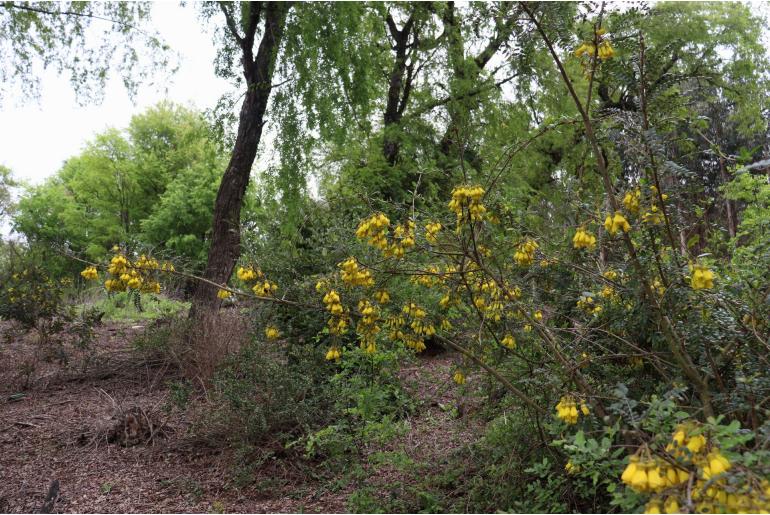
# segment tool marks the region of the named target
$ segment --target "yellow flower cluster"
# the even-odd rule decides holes
[[[332,315],[337,316],[342,315],[344,310],[340,300],[339,294],[335,290],[331,290],[325,294],[323,298],[323,302],[326,306],[327,309]]]
[[[157,260],[153,258],[149,258],[145,255],[141,255],[138,260],[135,261],[133,266],[139,270],[155,270],[159,269],[159,264]]]
[[[692,275],[691,276],[691,287],[696,290],[701,289],[712,289],[715,275],[716,274],[703,264],[690,265]]]
[[[388,236],[388,232],[390,225],[390,220],[382,213],[372,215],[361,221],[356,231],[357,238],[362,239],[366,239],[369,244],[381,250],[386,257],[402,258],[408,248],[413,247],[415,243],[415,226],[414,222],[410,220],[403,224],[399,224],[393,229],[392,242],[389,243]]]
[[[510,334],[506,334],[501,341],[502,345],[509,349],[515,349],[517,344],[515,338]]]
[[[578,249],[585,248],[590,250],[594,248],[596,244],[596,237],[585,229],[581,227],[577,229],[577,230],[573,238],[573,244],[574,248]]]
[[[270,297],[274,296],[278,288],[277,284],[273,282],[268,280],[259,281],[252,287],[252,291],[259,297]]]
[[[230,291],[223,289],[219,289],[217,293],[218,298],[223,300],[228,298],[232,296],[232,294]]]
[[[373,298],[379,303],[382,304],[386,304],[390,301],[390,297],[389,293],[385,290],[378,290],[373,294]]]
[[[413,303],[410,303],[402,307],[402,312],[411,318],[410,327],[415,334],[419,336],[433,336],[436,332],[432,323],[425,321],[426,313],[424,309]]]
[[[333,346],[328,349],[328,350],[325,356],[325,359],[330,361],[335,360],[340,360],[341,358],[341,352],[338,346]]]
[[[372,354],[376,352],[376,336],[380,331],[380,327],[377,323],[380,318],[378,308],[367,300],[361,300],[358,305],[359,312],[362,316],[359,320],[356,328],[360,338],[360,346],[367,354]]]
[[[387,319],[386,324],[389,329],[389,338],[394,341],[401,341],[409,348],[418,353],[424,351],[426,347],[424,341],[423,335],[413,332],[415,327],[422,333],[423,329],[433,330],[433,326],[426,326],[422,321],[426,314],[424,310],[411,303],[403,307],[402,311],[399,315],[392,316]],[[413,331],[404,331],[406,320],[403,313],[408,310],[412,316],[418,316],[410,325]],[[417,325],[414,321],[418,321]]]
[[[279,330],[276,326],[272,325],[268,325],[265,329],[265,334],[266,338],[270,341],[276,340],[280,335],[280,331]]]
[[[113,276],[119,276],[126,271],[127,271],[130,266],[128,259],[122,254],[115,254],[111,259],[110,263],[108,267],[108,273]]]
[[[253,293],[260,297],[270,297],[274,296],[278,289],[277,284],[266,279],[264,274],[259,268],[249,267],[239,267],[236,273],[237,278],[247,283],[254,281],[257,281],[252,288]]]
[[[613,302],[616,302],[620,299],[614,288],[608,286],[604,286],[602,290],[599,292],[599,296],[604,298]]]
[[[659,225],[663,223],[664,219],[662,212],[660,212],[657,206],[653,205],[650,208],[650,210],[645,212],[642,217],[642,222],[647,224],[654,225]]]
[[[393,242],[384,251],[384,256],[389,257],[402,258],[405,254],[406,249],[413,247],[415,243],[415,234],[414,236],[415,225],[413,221],[409,220],[406,224],[397,224],[393,231]]]
[[[97,268],[93,266],[89,266],[79,273],[86,280],[93,280],[97,279],[98,275]]]
[[[604,224],[605,230],[613,237],[618,231],[629,232],[632,228],[626,219],[620,212],[616,212],[613,217],[612,215],[607,215]]]
[[[258,279],[262,279],[264,276],[263,272],[257,268],[257,270],[251,266],[247,267],[239,267],[236,274],[239,279],[247,283]]]
[[[641,190],[637,187],[634,191],[630,191],[626,192],[622,202],[625,208],[631,213],[635,215],[638,214],[640,207]]]
[[[433,244],[437,244],[437,235],[442,228],[442,224],[438,222],[428,222],[425,227],[425,237],[427,242]]]
[[[141,255],[133,264],[122,254],[116,254],[111,259],[108,269],[111,278],[105,281],[105,289],[110,292],[122,292],[128,289],[133,290],[138,290],[145,293],[160,293],[160,283],[152,277],[152,271],[160,268],[157,260]]]
[[[593,298],[589,295],[584,294],[577,302],[577,307],[583,310],[589,314],[596,315],[600,314],[603,309],[601,305],[596,304]]]
[[[482,280],[479,282],[474,282],[471,289],[474,305],[486,318],[497,322],[502,319],[504,305],[502,301],[503,293],[495,281],[491,280]]]
[[[344,282],[353,286],[362,286],[369,287],[374,285],[374,280],[369,270],[362,270],[359,266],[355,258],[351,257],[338,264],[341,270],[341,277]]]
[[[386,236],[390,221],[383,213],[377,213],[361,221],[356,231],[357,238],[367,240],[369,244],[381,250],[385,251],[388,247],[387,237]]]
[[[521,266],[530,266],[534,261],[535,253],[539,246],[534,240],[528,239],[517,246],[517,250],[514,254],[514,261]]]
[[[481,202],[484,195],[485,191],[482,187],[477,185],[473,186],[465,185],[454,187],[452,194],[452,198],[448,204],[449,209],[457,215],[458,227],[461,222],[465,221],[469,221],[473,222],[482,221],[486,212],[486,208]]]
[[[585,42],[579,47],[575,51],[574,55],[579,58],[585,55],[586,56],[592,58],[597,53],[600,60],[604,61],[615,56],[615,52],[609,41],[605,40],[598,45],[598,51],[592,42]]]
[[[438,266],[432,265],[426,269],[424,273],[417,274],[411,277],[411,281],[426,287],[430,288],[442,282],[442,280]]]
[[[461,385],[465,384],[466,382],[466,378],[464,374],[460,371],[459,370],[455,372],[453,376],[453,380],[456,384]]]
[[[578,403],[572,395],[562,396],[556,407],[556,417],[562,420],[569,424],[577,424],[579,414],[578,407]],[[587,417],[590,413],[590,410],[584,401],[580,401],[579,404],[580,413]]]
[[[327,322],[330,334],[335,335],[335,336],[347,333],[348,323],[347,317],[344,314],[344,309],[341,303],[339,294],[334,290],[330,290],[323,296],[323,302],[327,310],[331,313],[332,317]],[[319,282],[316,289],[323,290],[318,286],[324,286],[325,282]]]
[[[621,476],[621,480],[635,491],[642,493],[659,492],[672,486],[676,486],[688,480],[690,474],[686,469],[672,466],[662,460],[653,457],[645,447],[644,451],[630,457],[628,466],[624,470]]]
[[[747,478],[742,486],[733,480],[727,481],[724,476],[733,466],[716,445],[699,432],[695,423],[685,422],[676,428],[670,442],[665,449],[669,459],[653,457],[646,446],[629,458],[629,463],[621,475],[621,480],[635,491],[653,494],[646,505],[644,513],[680,513],[679,499],[690,495],[695,504],[695,513],[757,513],[770,511],[770,484],[766,479],[758,480]]]

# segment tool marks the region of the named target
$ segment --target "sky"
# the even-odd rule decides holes
[[[15,177],[36,185],[56,172],[67,158],[77,155],[87,142],[100,132],[109,127],[121,129],[127,126],[132,116],[165,99],[202,110],[213,107],[221,95],[231,89],[228,82],[215,76],[213,63],[216,52],[211,34],[203,30],[194,5],[180,6],[178,2],[160,2],[153,5],[151,24],[179,56],[179,70],[171,76],[166,90],[141,85],[133,104],[118,76],[108,82],[103,101],[98,105],[79,106],[67,77],[61,77],[51,70],[45,71],[41,78],[41,93],[39,101],[32,100],[22,104],[10,93],[0,105],[0,164],[11,168]]]

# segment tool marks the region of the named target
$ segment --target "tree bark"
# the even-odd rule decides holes
[[[383,155],[386,161],[390,166],[394,166],[398,160],[400,146],[398,140],[393,138],[393,135],[389,133],[390,128],[399,124],[408,102],[413,80],[412,76],[414,63],[407,65],[407,57],[408,41],[414,25],[414,11],[400,31],[390,13],[387,15],[386,22],[394,44],[395,58],[393,68],[390,73],[386,107],[384,114],[384,130]]]
[[[230,161],[223,176],[215,203],[212,238],[204,278],[215,283],[224,284],[229,280],[240,253],[240,218],[244,195],[250,180],[251,169],[255,159],[262,133],[265,113],[271,91],[271,84],[276,56],[281,43],[286,16],[290,7],[289,3],[267,2],[264,8],[264,28],[256,58],[252,58],[252,48],[258,19],[251,20],[242,38],[224,8],[232,36],[242,48],[243,73],[246,79],[247,89],[240,113],[237,135]],[[192,301],[190,319],[201,319],[208,313],[217,312],[222,301],[217,296],[217,288],[207,283],[198,282]],[[256,4],[252,9],[257,18],[261,9]]]

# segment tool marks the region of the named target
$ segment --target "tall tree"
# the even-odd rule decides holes
[[[263,131],[265,114],[273,87],[272,83],[276,60],[284,33],[286,18],[292,4],[288,2],[244,2],[237,4],[221,2],[217,5],[225,18],[227,39],[226,53],[233,54],[238,51],[246,88],[239,118],[237,133],[231,157],[221,181],[215,203],[211,245],[203,278],[216,283],[225,283],[231,275],[240,252],[240,221],[242,205]],[[198,318],[218,309],[220,302],[216,294],[217,288],[206,282],[200,282],[195,291],[190,314],[192,318]],[[257,32],[261,30],[261,36],[257,45]]]

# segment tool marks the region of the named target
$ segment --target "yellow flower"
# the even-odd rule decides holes
[[[665,513],[669,514],[673,514],[680,513],[681,511],[678,501],[676,497],[672,495],[667,498],[664,504],[664,509]]]
[[[517,250],[514,254],[514,261],[521,266],[528,266],[532,264],[535,256],[535,252],[539,247],[537,243],[534,240],[528,239],[517,246]]]
[[[556,416],[568,424],[576,424],[578,420],[578,409],[574,398],[568,395],[562,397],[556,407],[557,412]]]
[[[230,291],[223,289],[219,289],[217,293],[217,297],[220,299],[225,299],[229,298],[232,295]]]
[[[506,347],[510,349],[514,349],[516,346],[516,341],[514,337],[510,334],[506,334],[502,340],[501,339],[501,344]]]
[[[98,275],[97,269],[93,266],[89,266],[83,270],[80,274],[84,279],[89,280],[93,280],[97,279]]]
[[[455,187],[452,192],[452,198],[448,205],[449,209],[457,214],[458,228],[461,221],[469,221],[473,222],[482,221],[486,212],[486,208],[481,202],[484,195],[485,191],[481,186],[474,186],[465,185]]]
[[[257,270],[250,266],[246,268],[240,266],[237,272],[237,278],[245,282],[249,282],[260,278],[264,275],[261,271]]]
[[[331,346],[325,355],[325,359],[330,361],[334,360],[338,360],[341,358],[341,354],[340,349],[335,346]]]
[[[650,501],[645,505],[645,512],[643,513],[650,514],[661,514],[661,505],[659,499],[654,499]]]
[[[263,281],[258,281],[251,290],[258,296],[263,297],[268,297],[272,296],[277,292],[278,286],[274,283],[270,281],[267,280]]]
[[[373,294],[375,300],[381,304],[385,304],[389,302],[390,298],[389,293],[385,290],[380,290],[376,292]]]
[[[346,283],[355,286],[374,286],[374,279],[369,270],[361,269],[354,257],[350,257],[338,265],[341,269],[341,279]]]
[[[605,40],[601,42],[598,48],[598,55],[601,60],[606,60],[615,56],[615,52],[609,41]]]
[[[713,288],[713,284],[715,275],[709,268],[704,265],[695,265],[690,268],[692,268],[691,287],[696,290],[701,289],[708,289]]]
[[[635,475],[637,471],[637,466],[639,459],[637,456],[630,456],[629,463],[624,470],[621,476],[621,480],[625,483],[630,485],[632,480]]]
[[[466,383],[466,378],[462,372],[458,370],[459,371],[456,371],[453,377],[454,382],[459,385],[462,385]]]
[[[595,52],[595,48],[593,44],[588,42],[585,42],[579,47],[575,50],[574,55],[579,58],[585,55],[589,56],[589,57],[593,56]]]
[[[437,236],[438,232],[442,229],[441,223],[436,222],[432,222],[425,225],[426,230],[425,235],[426,241],[432,244],[437,243]]]
[[[624,206],[629,212],[633,214],[637,214],[639,210],[640,206],[640,199],[641,193],[638,188],[632,192],[630,191],[626,193],[622,201]]]
[[[613,215],[615,216],[607,215],[604,224],[605,230],[613,237],[618,231],[629,232],[631,227],[625,217],[621,213],[617,212]]]
[[[267,339],[272,341],[276,339],[280,336],[280,332],[278,328],[272,325],[270,325],[265,328],[265,334]]]
[[[538,321],[542,321],[543,317],[542,311],[538,310],[534,312],[533,316],[534,320]]]
[[[573,238],[573,244],[574,248],[578,249],[585,248],[590,250],[594,248],[596,244],[596,237],[592,234],[583,228],[579,228],[576,232]]]
[[[704,448],[706,444],[706,438],[702,435],[696,435],[689,438],[686,447],[691,453],[696,454],[700,452]]]

